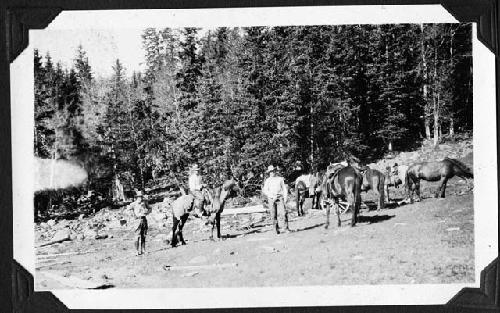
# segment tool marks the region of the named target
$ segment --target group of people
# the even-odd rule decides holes
[[[267,169],[266,173],[268,177],[265,179],[262,190],[263,195],[267,198],[267,201],[273,222],[273,226],[278,234],[280,231],[277,220],[277,216],[278,206],[280,202],[284,205],[288,199],[288,191],[284,179],[276,167],[271,165]],[[136,199],[130,204],[130,208],[132,209],[137,220],[137,226],[135,229],[135,244],[137,255],[142,255],[146,249],[146,237],[148,230],[148,224],[146,216],[151,212],[151,208],[147,201],[143,192],[140,191],[136,193]],[[203,182],[199,166],[195,164],[189,169],[188,186],[189,193],[194,197],[193,215],[200,218],[203,214],[202,206],[204,199],[204,190],[207,186]],[[285,209],[285,230],[289,232],[288,223],[288,217]]]
[[[282,231],[278,224],[277,214],[280,203],[284,207],[288,200],[288,189],[284,179],[277,167],[270,165],[266,171],[266,177],[263,184],[262,193],[266,200],[273,224],[273,227],[278,234]],[[130,205],[138,221],[138,225],[136,229],[136,239],[135,244],[138,256],[145,252],[146,244],[146,237],[148,229],[148,225],[146,216],[152,211],[142,192],[138,192],[135,201]],[[204,197],[203,191],[207,186],[203,182],[199,166],[195,164],[189,168],[188,188],[189,192],[194,198],[193,215],[197,217],[204,215],[202,208]],[[286,209],[284,209],[284,231],[289,232],[288,218],[288,214]],[[398,165],[396,162],[392,168],[388,167],[391,176],[397,176],[398,172]],[[296,168],[298,170],[301,168],[299,163]],[[301,179],[302,175],[297,180]]]

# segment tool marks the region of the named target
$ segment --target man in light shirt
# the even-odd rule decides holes
[[[196,164],[191,167],[188,182],[189,192],[194,196],[195,200],[194,207],[195,211],[194,215],[200,217],[201,217],[202,213],[202,209],[204,200],[203,189],[206,186],[202,182],[202,178],[199,172],[199,168],[197,164]]]
[[[266,196],[274,227],[278,235],[280,233],[277,216],[277,208],[278,202],[282,202],[284,210],[285,228],[286,231],[289,231],[288,220],[288,216],[286,206],[287,199],[288,193],[283,177],[277,175],[275,167],[271,165],[268,168],[267,173],[269,173],[269,177],[264,181],[264,185],[262,191],[264,196]]]

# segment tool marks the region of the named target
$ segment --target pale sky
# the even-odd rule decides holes
[[[382,6],[345,6],[254,8],[226,9],[188,9],[154,10],[114,10],[92,11],[63,11],[45,30],[30,30],[30,48],[38,48],[43,57],[49,50],[54,62],[61,61],[65,67],[70,67],[76,54],[76,48],[81,44],[87,53],[95,77],[111,75],[112,67],[117,57],[121,60],[129,75],[134,71],[143,70],[145,61],[141,37],[142,30],[148,27],[165,28],[198,27],[202,28],[262,26],[291,25],[375,24],[400,23],[453,23],[458,21],[439,5],[415,6]]]
[[[57,30],[48,30],[30,35],[30,42],[34,48],[38,49],[43,57],[49,52],[54,62],[61,61],[64,67],[69,68],[73,63],[76,53],[77,48],[80,44],[86,52],[94,75],[99,76],[106,76],[111,74],[113,64],[118,57],[130,75],[134,71],[139,71],[144,69],[144,52],[141,37],[142,29],[103,29],[61,30]]]

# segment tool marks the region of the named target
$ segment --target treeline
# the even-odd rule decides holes
[[[298,160],[316,169],[353,155],[366,162],[385,156],[390,146],[400,151],[417,146],[425,139],[439,141],[442,137],[472,131],[472,68],[470,24],[400,24],[390,25],[223,28],[203,31],[195,28],[175,29],[145,29],[141,35],[148,69],[128,77],[120,61],[116,59],[112,76],[107,79],[95,79],[83,47],[78,48],[73,65],[69,70],[53,62],[48,53],[43,57],[35,50],[35,152],[39,157],[75,159],[81,161],[89,172],[89,188],[106,191],[116,175],[132,177],[136,188],[142,188],[161,177],[184,182],[187,165],[198,162],[210,184],[228,176],[263,172],[268,164],[279,164],[287,171]]]

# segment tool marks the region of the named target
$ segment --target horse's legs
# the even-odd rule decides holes
[[[220,240],[221,236],[220,225],[221,215],[220,213],[216,213],[215,224],[216,222],[217,232],[217,236]]]
[[[300,193],[301,195],[299,188],[296,187],[296,203],[297,215],[300,216],[301,216],[301,197]]]
[[[326,206],[326,211],[325,209],[326,217],[325,228],[326,230],[329,226],[330,222],[330,204],[328,203],[324,206]]]
[[[189,215],[187,214],[185,214],[181,217],[179,225],[179,229],[178,236],[179,234],[179,239],[182,245],[186,245],[186,243],[183,237],[183,233],[182,231],[185,224]]]
[[[414,183],[416,195],[417,197],[417,201],[421,201],[420,188],[420,179],[416,178]]]
[[[340,227],[341,227],[340,208],[339,203],[335,203],[335,213],[337,217],[337,226]]]
[[[440,196],[441,198],[445,198],[445,192],[448,179],[448,178],[445,177],[442,181],[441,185],[439,189],[440,191],[441,189],[441,192]]]
[[[178,243],[177,238],[177,228],[179,223],[179,219],[175,216],[173,216],[172,236],[171,245],[173,247],[175,247],[177,244]]]
[[[214,229],[216,226],[216,222],[215,220],[212,222],[210,222],[212,226],[211,229],[211,234],[209,238],[210,240],[214,240],[213,237],[214,239],[213,235]]]
[[[357,208],[355,204],[355,203],[350,204],[352,205],[352,214],[351,223],[351,227],[354,227],[356,225],[357,221]]]

